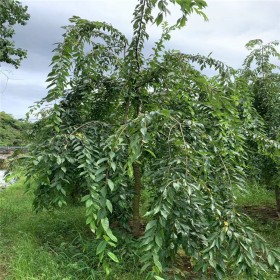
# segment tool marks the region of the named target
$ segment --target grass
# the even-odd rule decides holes
[[[268,190],[265,188],[256,184],[251,184],[253,185],[249,185],[247,189],[243,192],[237,192],[236,197],[237,195],[237,204],[240,206],[271,206],[271,205],[275,206],[275,202],[274,191],[272,190]]]
[[[95,255],[96,247],[91,233],[85,224],[83,207],[68,207],[62,210],[54,212],[44,212],[36,214],[32,210],[32,194],[23,192],[20,181],[0,194],[1,237],[0,240],[0,261],[3,265],[0,268],[0,279],[11,280],[73,280],[79,279],[83,280],[96,279],[106,279],[106,276],[98,266],[98,261]],[[135,263],[133,263],[133,256],[129,256],[130,263],[126,263],[114,264],[114,273],[108,279],[117,279],[138,280],[143,279],[138,274]]]
[[[246,211],[252,218],[249,222],[250,225],[265,238],[267,242],[271,244],[273,248],[280,248],[280,223],[279,218],[276,213],[276,204],[275,200],[274,191],[270,190],[267,190],[263,187],[259,186],[255,184],[250,186],[245,193],[237,193],[237,202],[240,211],[246,209],[250,209]]]
[[[125,244],[128,240],[124,235],[119,245],[117,255],[123,255],[119,264],[112,263],[112,273],[108,278],[98,266],[98,260],[95,255],[96,244],[91,233],[85,224],[84,217],[84,208],[80,206],[70,206],[62,210],[51,212],[45,211],[37,214],[32,211],[32,193],[25,193],[21,186],[23,182],[19,181],[14,185],[0,193],[0,224],[1,228],[0,245],[0,280],[88,280],[92,279],[143,280],[143,276],[139,274],[138,256],[134,253],[127,251]],[[270,206],[274,203],[273,194],[253,185],[246,195],[239,193],[236,198],[241,207],[246,206]],[[256,218],[249,222],[259,232],[263,235],[274,248],[280,248],[280,226],[279,221],[263,221]],[[280,278],[271,274],[267,279],[275,280]]]

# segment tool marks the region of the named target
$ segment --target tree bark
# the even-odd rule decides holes
[[[280,214],[280,188],[279,186],[275,186],[275,192],[276,202],[276,206],[278,214],[279,216]]]
[[[135,191],[133,199],[133,211],[132,230],[133,234],[135,237],[139,237],[140,235],[140,206],[141,190],[142,186],[141,181],[141,168],[139,163],[134,163],[133,165],[134,185],[134,191]]]

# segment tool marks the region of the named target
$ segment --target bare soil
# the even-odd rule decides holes
[[[263,206],[246,206],[242,207],[243,212],[253,218],[256,218],[266,222],[269,221],[279,221],[280,223],[280,213],[276,211],[276,209],[275,207]]]

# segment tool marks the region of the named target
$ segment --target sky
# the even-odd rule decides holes
[[[63,29],[60,27],[69,24],[68,19],[74,15],[93,21],[104,21],[112,24],[129,38],[132,33],[131,23],[133,10],[138,0],[21,0],[23,4],[28,6],[28,11],[31,17],[26,26],[16,26],[16,34],[14,38],[16,46],[28,50],[28,58],[23,61],[19,69],[15,69],[5,64],[0,65],[0,111],[4,111],[18,118],[23,118],[33,104],[43,98],[47,93],[45,81],[50,70],[50,64],[55,43],[62,41]],[[251,0],[206,0],[208,6],[204,11],[210,21],[205,22],[202,17],[191,15],[186,27],[173,33],[171,40],[168,44],[168,48],[179,50],[185,53],[207,55],[212,52],[212,56],[235,68],[241,67],[242,63],[248,52],[244,46],[251,39],[262,39],[265,43],[280,39],[280,0],[265,0],[261,1]],[[147,53],[155,40],[159,37],[160,29],[153,26],[149,29],[150,38],[147,44]],[[177,11],[171,9],[170,23],[176,19]]]

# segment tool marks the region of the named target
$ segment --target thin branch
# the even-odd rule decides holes
[[[98,121],[91,121],[89,122],[88,122],[82,125],[77,128],[72,132],[69,134],[72,135],[77,131],[82,128],[91,124],[94,123],[100,124],[106,126],[113,126],[106,123]]]

